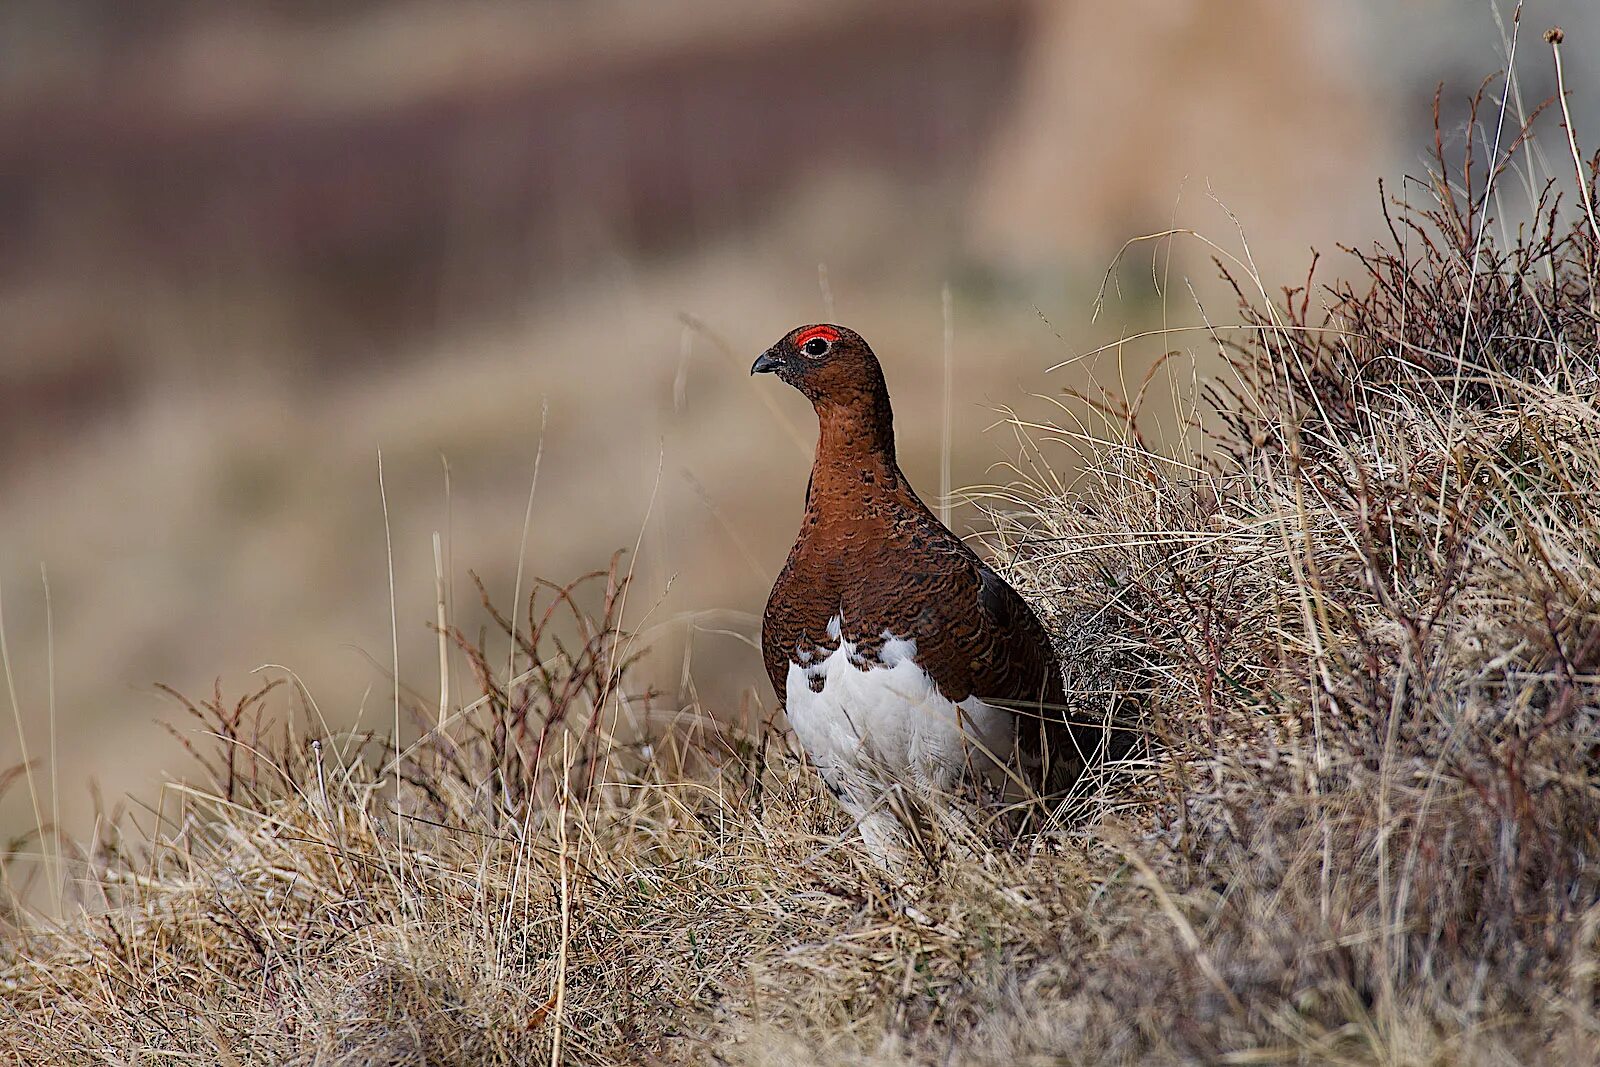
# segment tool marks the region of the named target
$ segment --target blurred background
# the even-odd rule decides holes
[[[1237,257],[1248,253],[1270,288],[1302,282],[1314,246],[1329,280],[1344,268],[1335,245],[1365,242],[1381,225],[1377,179],[1423,174],[1435,83],[1446,83],[1446,132],[1460,141],[1465,98],[1505,61],[1512,5],[1472,0],[1121,0],[401,0],[305,0],[227,5],[201,0],[9,0],[0,11],[0,604],[17,709],[31,754],[48,766],[53,702],[62,822],[76,834],[91,828],[91,778],[110,801],[188,767],[154,721],[180,714],[152,685],[240,694],[263,663],[293,667],[331,721],[390,722],[391,554],[402,684],[437,695],[433,533],[441,534],[457,621],[476,631],[471,568],[504,603],[535,574],[566,580],[637,544],[629,617],[654,649],[643,669],[664,715],[699,698],[714,714],[747,715],[773,703],[753,647],[762,602],[799,522],[813,427],[803,399],[747,369],[755,355],[795,324],[832,318],[861,330],[881,355],[894,394],[904,467],[930,500],[940,492],[946,326],[952,331],[951,479],[955,486],[1011,482],[1019,444],[999,413],[1049,419],[1062,390],[1134,387],[1166,347],[1206,349],[1198,334],[1141,342],[1046,369],[1127,335],[1232,314],[1201,241],[1134,246],[1093,323],[1094,296],[1126,240],[1175,226],[1194,228]],[[1553,91],[1546,27],[1563,24],[1580,134],[1600,132],[1595,56],[1600,8],[1589,0],[1528,2],[1516,64],[1527,107]],[[0,807],[0,830],[33,825],[24,789]],[[1149,432],[1171,432],[1172,404],[1152,400]],[[1046,462],[1070,473],[1071,449],[1042,442]],[[6,728],[0,764],[19,758],[18,736]]]

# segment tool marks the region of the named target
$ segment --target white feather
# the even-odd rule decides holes
[[[952,792],[969,770],[997,784],[1004,775],[999,765],[1012,755],[1013,715],[970,695],[958,704],[947,699],[916,659],[916,641],[886,633],[879,662],[862,662],[853,643],[839,637],[843,624],[837,615],[828,623],[828,633],[841,641],[832,651],[797,650],[797,661],[791,660],[786,680],[786,710],[794,732],[845,807],[861,819],[889,782],[909,784],[930,797]]]

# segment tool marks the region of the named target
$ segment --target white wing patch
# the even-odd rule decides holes
[[[852,642],[842,638],[843,620],[836,614],[828,623],[828,635],[840,642],[835,649],[797,649],[786,676],[786,709],[791,726],[824,777],[846,807],[859,817],[886,781],[899,781],[929,792],[950,792],[972,771],[999,785],[1004,773],[1000,766],[1012,758],[1013,714],[970,696],[957,704],[942,696],[931,676],[917,662],[917,642],[886,633],[878,659],[864,662]]]

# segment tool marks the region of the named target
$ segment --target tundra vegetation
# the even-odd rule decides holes
[[[569,585],[543,582],[501,614],[497,640],[443,628],[477,675],[473,698],[396,697],[407,734],[328,732],[312,696],[281,678],[239,697],[184,701],[176,731],[206,772],[113,819],[60,859],[61,911],[12,905],[0,951],[0,1047],[7,1062],[107,1064],[920,1063],[1226,1063],[1471,1064],[1592,1062],[1600,1049],[1600,246],[1593,159],[1561,133],[1535,168],[1515,117],[1472,123],[1463,155],[1439,145],[1426,175],[1383,193],[1388,239],[1349,253],[1345,280],[1270,291],[1242,256],[1218,255],[1240,309],[1170,341],[1214,360],[1184,410],[1185,431],[1148,444],[1143,414],[1151,394],[1063,396],[1060,426],[1015,425],[1023,461],[981,496],[989,555],[1038,607],[1066,662],[1074,715],[1136,710],[1146,740],[1126,758],[1087,777],[1044,830],[932,849],[909,886],[886,883],[779,728],[752,709],[668,708],[632,683],[626,557]],[[20,841],[6,867],[14,901],[49,872]],[[1030,446],[1045,437],[1077,448],[1084,468],[1068,481]]]

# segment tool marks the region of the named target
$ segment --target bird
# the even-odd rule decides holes
[[[817,324],[795,328],[755,359],[751,374],[770,373],[805,396],[815,409],[819,431],[800,530],[764,608],[761,641],[764,665],[794,734],[830,792],[852,818],[871,857],[888,870],[903,865],[913,845],[927,852],[917,813],[933,813],[951,841],[958,828],[971,828],[974,793],[1011,800],[1060,792],[1081,773],[1093,739],[1076,736],[1065,720],[1062,671],[1047,632],[1026,600],[924,505],[897,463],[889,390],[878,358],[860,334],[839,325]]]

